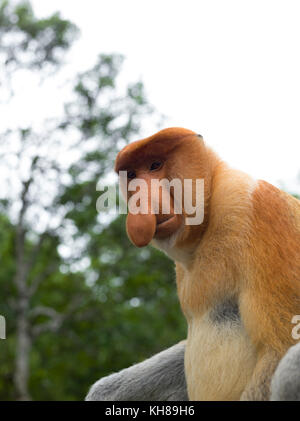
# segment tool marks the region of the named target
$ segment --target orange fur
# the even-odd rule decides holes
[[[188,226],[183,223],[161,237],[154,235],[152,244],[168,253],[176,262],[178,296],[189,326],[186,356],[186,375],[190,399],[268,399],[269,380],[280,358],[295,341],[292,337],[292,317],[300,312],[300,202],[266,182],[257,182],[242,172],[231,169],[193,132],[184,129],[173,128],[164,130],[148,138],[130,144],[118,154],[115,170],[134,169],[139,177],[150,178],[148,167],[151,159],[160,158],[164,163],[163,169],[153,176],[157,178],[204,179],[205,214],[203,224],[196,226]],[[223,329],[211,321],[209,316],[214,309],[226,299],[233,299],[238,303],[241,322],[240,326],[232,325]],[[223,378],[224,384],[219,388],[218,375]],[[226,371],[233,361],[237,362],[230,372]],[[241,368],[245,360],[245,374],[241,376]],[[186,215],[183,208],[183,221]]]
[[[293,344],[293,340],[291,336],[291,319],[295,314],[299,314],[300,306],[300,231],[295,222],[299,225],[300,215],[300,202],[294,198],[262,180],[253,195],[253,221],[252,236],[250,242],[251,249],[249,253],[251,261],[249,265],[249,278],[243,293],[247,298],[244,315],[245,324],[248,328],[254,340],[258,345],[269,346],[281,353],[285,352],[287,348]],[[253,304],[249,313],[249,302]]]

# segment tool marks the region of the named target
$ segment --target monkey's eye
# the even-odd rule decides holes
[[[129,179],[134,179],[136,177],[136,173],[133,171],[128,171],[127,176]]]
[[[160,168],[161,168],[162,164],[163,163],[159,161],[155,161],[151,164],[150,169],[150,171],[154,171]]]

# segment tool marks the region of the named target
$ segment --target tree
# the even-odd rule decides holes
[[[144,116],[148,118],[152,111],[147,102],[141,82],[130,84],[123,93],[118,88],[117,81],[123,58],[119,55],[99,55],[94,67],[74,77],[72,99],[65,105],[64,112],[59,118],[46,121],[41,132],[29,127],[10,127],[0,135],[2,172],[6,178],[0,205],[0,252],[2,256],[0,312],[7,318],[8,333],[0,357],[0,396],[4,399],[82,399],[88,387],[96,378],[140,360],[184,337],[185,325],[179,311],[175,290],[172,263],[159,252],[151,249],[141,251],[130,247],[124,228],[124,218],[97,214],[95,206],[99,193],[96,188],[98,180],[110,176],[116,152],[129,140],[139,134]],[[10,95],[14,94],[13,75],[24,69],[37,73],[46,84],[44,75],[62,69],[63,58],[78,31],[73,24],[56,14],[45,19],[37,19],[27,1],[13,5],[4,0],[0,4],[0,54],[5,64],[0,79],[2,93],[7,89],[3,82],[10,79]]]

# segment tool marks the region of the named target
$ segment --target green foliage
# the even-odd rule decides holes
[[[29,2],[23,1],[15,5],[8,0],[0,0],[0,56],[7,67],[12,68],[26,68],[32,70],[36,68],[39,69],[48,65],[57,66],[61,61],[63,52],[69,49],[78,32],[77,28],[67,20],[61,19],[58,13],[55,14],[45,19],[37,19],[34,14]]]

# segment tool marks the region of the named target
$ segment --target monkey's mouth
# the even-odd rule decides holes
[[[156,215],[151,213],[147,214],[134,214],[128,213],[126,223],[127,234],[134,245],[138,247],[144,247],[148,245],[153,238],[158,239],[164,239],[169,237],[177,231],[182,224],[183,216],[179,214],[171,214],[167,215],[161,214]]]
[[[174,214],[172,215],[161,215],[161,217],[157,218],[157,222],[156,227],[154,238],[159,238],[157,239],[165,238],[173,234],[180,226],[182,222],[182,216],[179,214]]]

